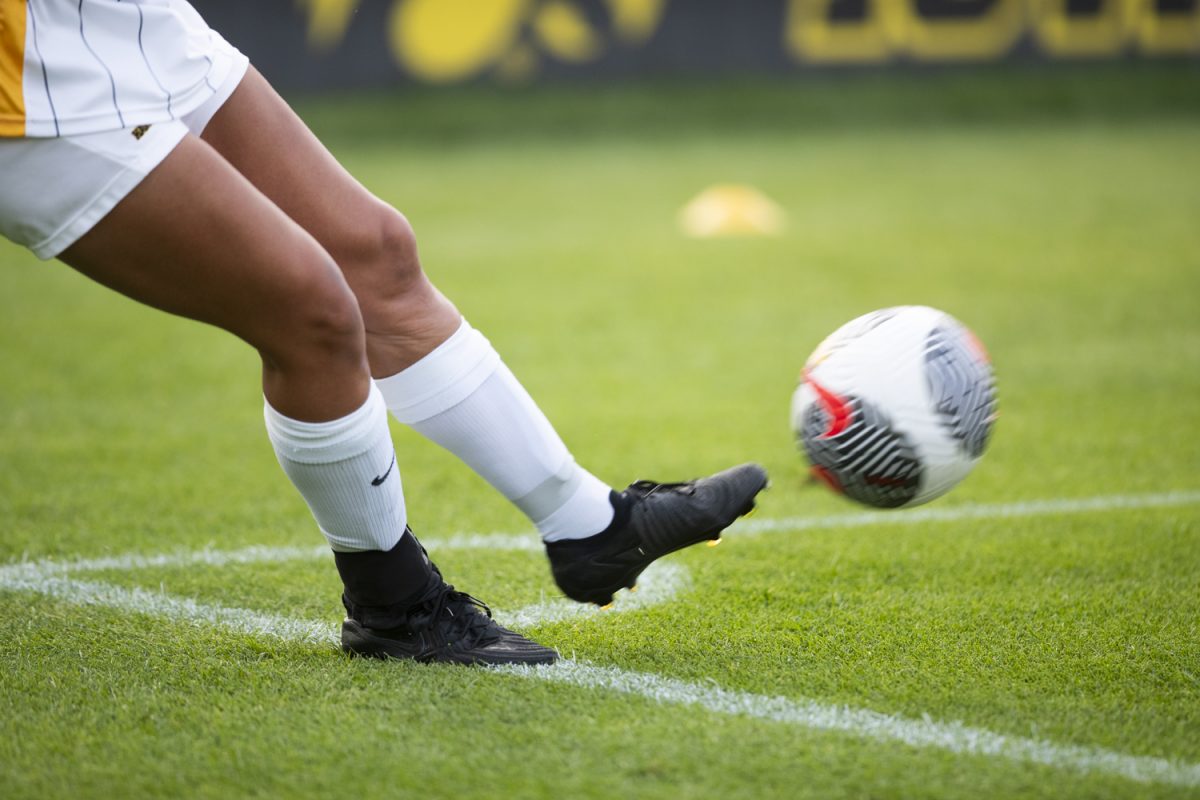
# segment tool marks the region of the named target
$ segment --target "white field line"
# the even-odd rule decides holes
[[[201,550],[193,552],[144,556],[136,554],[66,562],[41,561],[14,564],[0,568],[0,589],[37,592],[80,605],[99,605],[179,619],[191,619],[223,624],[243,613],[252,615],[239,630],[248,633],[271,633],[273,627],[286,628],[287,618],[209,605],[139,588],[127,589],[104,583],[79,581],[68,578],[71,573],[103,571],[131,571],[192,565],[216,566],[331,558],[327,547],[275,547],[254,546],[234,551]],[[581,604],[560,598],[548,599],[511,611],[495,610],[496,619],[506,627],[522,628],[613,612],[632,611],[667,602],[686,589],[691,580],[685,566],[667,562],[653,564],[640,576],[637,593],[622,592],[617,595],[611,608],[604,611],[591,604]],[[440,549],[525,549],[523,545],[509,547],[517,537],[454,537],[440,543]],[[488,542],[496,542],[500,547],[490,547]]]
[[[152,555],[126,554],[115,556],[61,561],[50,559],[12,563],[0,567],[0,587],[13,579],[61,575],[77,572],[124,571],[197,565],[218,566],[304,560],[333,559],[329,546],[269,546],[253,545],[235,550],[220,550],[206,549]],[[543,546],[535,534],[497,534],[459,534],[447,538],[422,540],[427,548],[436,550],[465,549],[503,550],[523,552],[542,552]]]
[[[1200,491],[1175,491],[1166,493],[1105,495],[1080,498],[1042,500],[1002,504],[977,504],[943,508],[922,508],[907,510],[877,511],[821,516],[799,516],[760,520],[752,519],[738,521],[728,532],[741,535],[813,529],[862,527],[874,525],[908,525],[925,523],[1015,518],[1054,515],[1200,505]]]
[[[954,753],[997,757],[1091,774],[1106,774],[1140,782],[1200,788],[1200,765],[1000,734],[954,722],[913,719],[805,700],[752,694],[641,673],[564,660],[551,667],[505,669],[503,673],[640,696],[658,702],[697,707],[713,713],[753,717],[812,730],[834,731],[877,741],[941,749]],[[329,557],[325,547],[297,548],[250,547],[235,551],[210,551],[150,556],[130,555],[66,562],[20,562],[0,567],[0,589],[41,593],[72,603],[101,606],[218,627],[235,632],[299,642],[331,643],[337,640],[334,625],[213,605],[137,588],[130,589],[69,578],[69,572],[125,570],[193,564],[218,565]],[[895,523],[912,523],[1030,516],[1200,504],[1200,492],[1176,492],[1150,495],[1119,495],[998,505],[980,505],[918,511],[793,518],[740,523],[742,533]],[[686,585],[686,572],[671,573],[666,563],[643,576],[643,592],[622,599],[627,609],[665,601]],[[435,548],[537,550],[541,547],[527,536],[464,534],[428,544]],[[538,604],[503,617],[512,626],[577,615],[558,611],[558,602]]]
[[[740,520],[727,531],[741,536],[786,531],[945,522],[979,519],[997,519],[1200,505],[1200,491],[1175,491],[1166,493],[1105,495],[1080,498],[1065,498],[1002,504],[976,504],[945,508],[924,508],[895,511],[875,511],[847,514]],[[331,557],[328,548],[323,546],[277,547],[253,546],[231,551],[204,550],[154,555],[129,554],[117,556],[65,561],[47,560],[14,562],[0,567],[0,589],[12,579],[66,574],[71,572],[114,571],[194,565],[216,566]],[[429,550],[474,549],[541,552],[542,546],[535,534],[531,533],[462,533],[443,538],[423,539]]]
[[[1162,758],[1129,755],[1099,748],[1057,744],[1041,740],[1007,736],[953,722],[914,719],[800,699],[767,696],[567,660],[550,667],[498,669],[499,673],[643,697],[655,702],[695,707],[717,714],[756,718],[809,730],[837,732],[873,741],[939,749],[959,754],[1001,758],[1090,774],[1110,775],[1134,781],[1190,787],[1200,787],[1200,765],[1176,763]],[[85,605],[97,605],[136,613],[212,626],[235,632],[303,643],[334,644],[337,629],[329,623],[294,619],[203,603],[136,588],[131,589],[58,577],[45,577],[36,582],[8,581],[3,588],[39,592],[60,600]]]
[[[544,552],[544,546],[534,531],[526,533],[516,533],[512,534],[500,533],[483,534],[477,533],[462,533],[443,538],[421,539],[429,550],[475,550],[480,549],[540,553]]]
[[[4,590],[36,592],[58,600],[86,606],[100,606],[140,614],[219,627],[238,633],[272,637],[289,641],[329,644],[337,642],[336,630],[329,623],[300,620],[243,609],[202,603],[141,588],[127,588],[105,583],[84,581],[63,577],[42,577],[36,580],[7,579],[0,585]]]
[[[51,559],[13,563],[0,567],[0,588],[16,582],[31,582],[40,577],[47,579],[79,572],[118,571],[131,571],[145,569],[158,569],[196,565],[219,567],[231,564],[247,564],[328,558],[332,561],[331,552],[327,546],[293,547],[251,546],[237,550],[223,551],[207,549],[195,551],[151,555],[127,554],[117,556],[59,561]]]
[[[900,717],[868,710],[723,689],[712,685],[692,683],[660,676],[564,660],[550,667],[504,667],[503,672],[582,687],[640,696],[657,702],[696,707],[719,714],[768,720],[806,729],[837,732],[876,741],[943,750],[957,754],[994,757],[1090,774],[1105,774],[1143,783],[1157,783],[1188,787],[1200,787],[1200,764],[1179,763],[1160,758],[1130,755],[1104,749],[1060,744],[1036,739],[1008,736],[958,723]]]
[[[546,600],[511,612],[496,611],[496,618],[504,626],[519,629],[527,628],[546,623],[578,619],[615,612],[633,611],[667,602],[686,589],[690,583],[689,573],[683,566],[668,562],[660,562],[652,565],[639,577],[637,593],[620,592],[616,595],[611,608],[603,611],[592,604],[581,604],[565,599]]]

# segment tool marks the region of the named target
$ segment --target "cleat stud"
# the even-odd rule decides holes
[[[721,544],[722,540],[719,536],[718,538],[706,541],[707,547],[715,547]]]
[[[600,606],[600,611],[610,611],[613,607],[613,603],[611,600],[605,604]]]
[[[628,587],[628,588],[631,593],[637,593],[639,587],[635,584]]]

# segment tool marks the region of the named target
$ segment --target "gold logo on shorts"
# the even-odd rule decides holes
[[[133,128],[131,132],[135,139],[140,140],[150,128],[150,125],[140,125],[134,128]]]

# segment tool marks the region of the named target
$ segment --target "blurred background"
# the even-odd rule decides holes
[[[195,4],[214,27],[251,55],[257,65],[280,89],[340,89],[408,83],[444,85],[466,82],[526,83],[562,79],[625,79],[670,75],[791,74],[885,66],[933,66],[1001,62],[1040,63],[1086,60],[1196,59],[1200,54],[1200,0],[703,0],[260,0],[250,3],[221,0],[199,0]]]

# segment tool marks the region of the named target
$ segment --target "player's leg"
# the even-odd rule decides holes
[[[765,472],[751,464],[700,481],[671,485],[638,483],[619,494],[578,465],[551,425],[484,336],[463,322],[454,307],[434,288],[420,267],[413,231],[403,216],[368,192],[344,170],[262,78],[252,71],[204,131],[204,136],[244,174],[325,246],[345,273],[363,311],[372,370],[394,416],[454,453],[527,514],[543,535],[557,583],[574,599],[604,603],[619,586],[631,586],[643,569],[657,557],[704,539],[711,539],[753,505],[753,498],[766,484]]]
[[[284,466],[311,505],[334,549],[391,549],[398,541],[406,523],[398,480],[358,502],[341,502],[335,483],[369,482],[384,471],[393,455],[389,437],[379,421],[379,400],[369,389],[361,320],[356,302],[331,259],[308,234],[274,206],[204,143],[188,135],[128,195],[59,257],[87,276],[136,300],[171,313],[218,326],[242,338],[260,353],[268,429]],[[332,449],[332,459],[321,458],[320,448]]]
[[[62,260],[100,283],[147,305],[223,328],[248,342],[262,354],[264,395],[274,408],[298,420],[315,421],[345,415],[365,402],[369,386],[359,310],[338,269],[311,236],[271,204],[206,145],[189,135],[95,226],[59,255]]]
[[[189,134],[89,231],[59,255],[82,273],[142,303],[226,329],[253,345],[262,356],[267,429],[282,466],[304,497],[333,549],[345,584],[348,609],[381,629],[413,625],[409,636],[424,632],[438,647],[407,648],[395,653],[443,660],[496,663],[553,660],[553,653],[498,628],[444,583],[406,527],[404,502],[382,396],[370,381],[360,310],[338,267],[314,239],[274,205],[208,145]],[[442,614],[448,606],[465,612],[457,617]]]
[[[365,323],[370,366],[394,415],[458,456],[534,520],[546,540],[587,536],[603,530],[614,518],[609,487],[576,464],[556,432],[483,335],[466,324],[455,307],[433,285],[422,270],[412,228],[400,213],[375,197],[345,171],[261,76],[252,70],[202,133],[233,165],[322,243],[342,268],[359,301]]]

